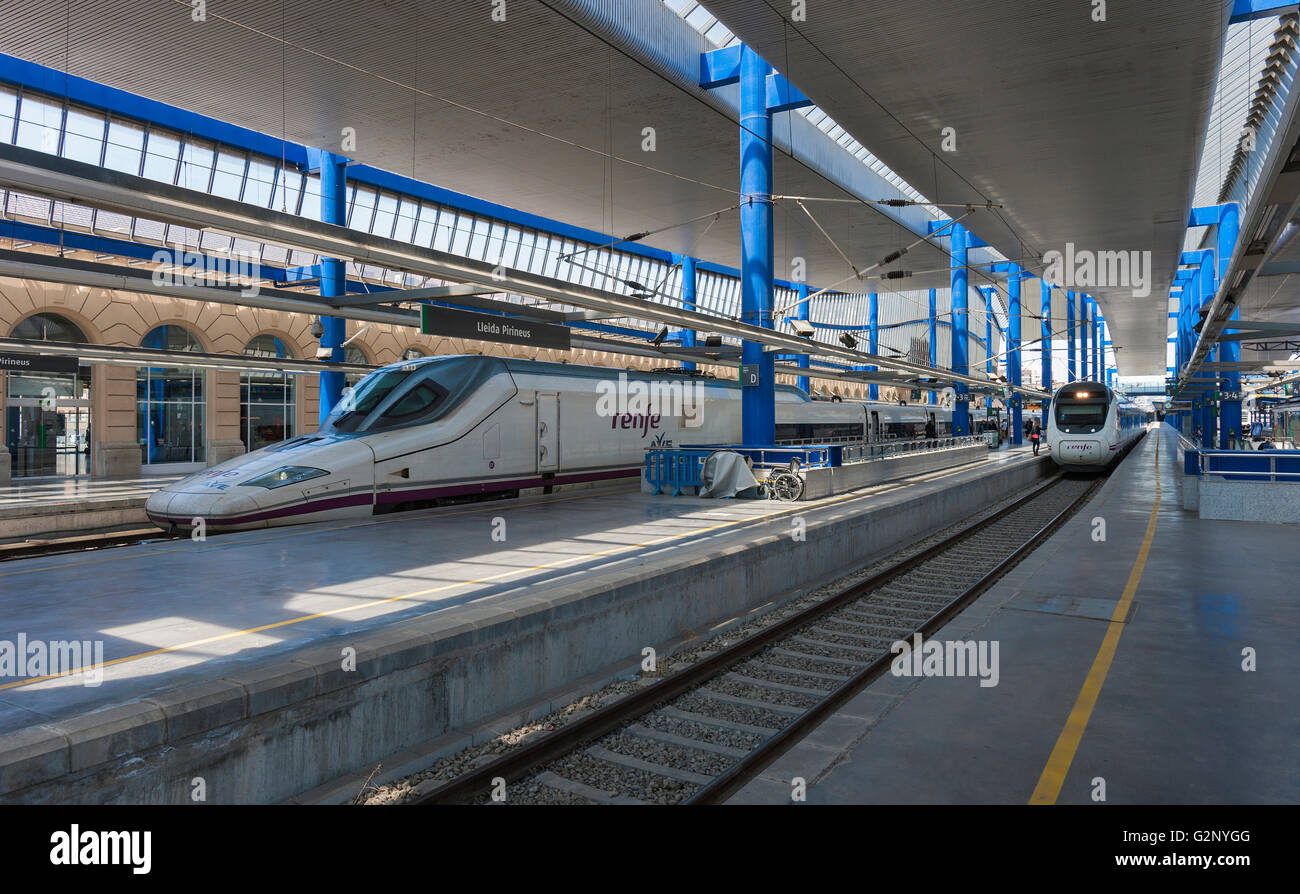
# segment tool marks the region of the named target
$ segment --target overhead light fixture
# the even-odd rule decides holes
[[[851,350],[856,348],[858,341],[852,335],[846,332],[847,333],[842,333],[839,340],[845,347]]]
[[[668,334],[668,328],[664,325],[651,341],[651,344],[658,348],[663,342]]]
[[[809,321],[797,318],[788,320],[796,334],[801,337],[810,338],[815,334],[815,328]]]

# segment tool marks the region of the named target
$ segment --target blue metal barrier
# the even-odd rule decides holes
[[[1184,453],[1184,473],[1188,475],[1216,475],[1235,481],[1300,481],[1300,450],[1221,451],[1189,450]]]
[[[685,487],[700,488],[703,484],[702,476],[705,459],[715,451],[707,449],[694,450],[688,449],[649,450],[646,455],[645,468],[645,478],[655,488],[654,495],[662,493],[665,487],[673,487],[673,496],[678,496]]]

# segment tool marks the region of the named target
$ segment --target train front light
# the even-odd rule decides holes
[[[284,466],[244,482],[243,486],[256,486],[271,489],[294,484],[330,474],[328,471],[312,467],[290,466]]]
[[[1076,398],[1081,399],[1086,399],[1090,396],[1089,392],[1083,391],[1078,391],[1075,395]]]

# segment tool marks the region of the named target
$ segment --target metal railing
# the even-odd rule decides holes
[[[1227,479],[1276,482],[1283,481],[1300,480],[1300,452],[1293,453],[1276,451],[1218,451],[1196,450],[1195,466],[1197,475],[1221,477]],[[1224,461],[1230,462],[1239,468],[1221,468]],[[1278,470],[1279,460],[1292,468]]]
[[[903,455],[985,444],[983,436],[971,435],[901,440],[891,440],[845,445],[842,451],[842,464],[878,460]]]

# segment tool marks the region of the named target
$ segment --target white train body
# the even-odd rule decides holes
[[[1095,471],[1109,468],[1145,433],[1148,414],[1123,396],[1098,382],[1082,381],[1062,386],[1052,398],[1046,434],[1047,441],[1054,463],[1068,471]]]
[[[738,443],[741,435],[741,387],[734,381],[478,356],[451,356],[401,362],[374,371],[349,391],[319,432],[292,438],[198,472],[153,494],[145,506],[151,521],[162,527],[191,528],[201,519],[207,531],[235,530],[367,516],[447,499],[516,494],[522,489],[560,486],[641,475],[646,449],[694,444]],[[926,411],[935,413],[939,436],[952,432],[950,409],[812,400],[794,387],[780,386],[776,391],[778,439],[883,440],[914,431],[923,435]]]

